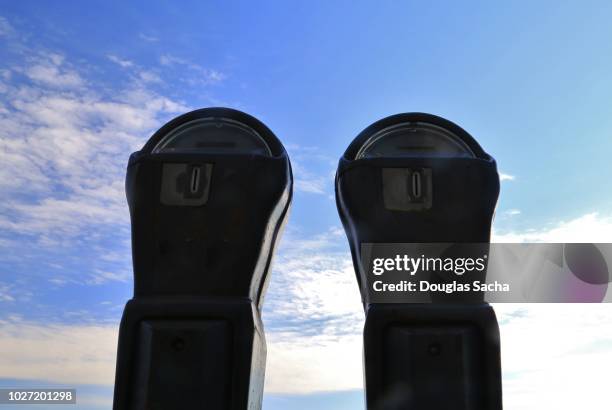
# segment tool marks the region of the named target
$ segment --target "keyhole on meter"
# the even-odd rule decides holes
[[[412,194],[413,199],[420,199],[422,195],[422,175],[420,171],[414,171],[411,176]]]
[[[196,194],[198,192],[200,184],[201,174],[201,168],[199,167],[193,167],[192,170],[190,182],[190,191],[192,194]]]

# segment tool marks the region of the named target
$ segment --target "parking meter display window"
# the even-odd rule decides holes
[[[388,127],[372,135],[363,145],[357,154],[355,159],[384,157],[388,158],[397,157],[476,157],[469,146],[459,137],[450,131],[436,125],[423,123],[403,123]]]
[[[255,154],[267,156],[272,156],[270,148],[266,142],[256,131],[244,124],[225,118],[204,118],[187,122],[168,133],[153,149],[152,153],[179,153],[240,154]]]

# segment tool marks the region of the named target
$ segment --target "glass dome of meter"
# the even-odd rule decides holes
[[[254,154],[266,156],[272,156],[271,149],[265,140],[256,130],[245,124],[229,118],[215,118],[211,117],[192,120],[169,131],[153,149],[152,153],[196,153],[219,154]]]
[[[458,157],[473,158],[477,156],[469,143],[457,132],[439,125],[424,121],[404,121],[379,129],[366,139],[357,153],[355,159],[368,158],[419,157]]]

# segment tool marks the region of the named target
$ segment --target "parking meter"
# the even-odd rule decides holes
[[[126,189],[131,218],[134,277],[134,297],[126,305],[120,326],[114,400],[114,410],[219,409],[243,410],[261,408],[266,348],[260,313],[275,246],[288,213],[292,195],[292,174],[288,156],[280,141],[263,123],[245,113],[225,108],[208,108],[190,112],[172,120],[155,133],[141,150],[132,154],[127,168]]]
[[[348,238],[366,315],[364,331],[364,355],[367,409],[490,410],[501,409],[501,376],[499,330],[493,309],[481,299],[465,303],[373,303],[365,290],[367,273],[362,261],[362,245],[382,243],[476,243],[489,244],[491,224],[499,192],[499,179],[495,162],[466,131],[455,124],[437,116],[419,113],[407,113],[388,117],[369,126],[357,136],[340,159],[336,177],[336,198],[338,210]]]

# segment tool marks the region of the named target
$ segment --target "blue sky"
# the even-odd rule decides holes
[[[250,3],[222,2],[1,2],[0,23],[0,353],[0,385],[76,385],[84,396],[80,409],[109,409],[118,319],[132,291],[128,216],[122,187],[127,158],[164,122],[189,109],[210,106],[229,106],[249,112],[264,121],[288,147],[297,183],[291,217],[280,247],[264,311],[269,353],[264,410],[292,408],[353,409],[362,406],[360,333],[363,320],[348,251],[335,208],[332,177],[339,157],[356,134],[375,120],[397,112],[422,111],[441,115],[465,127],[497,160],[504,179],[495,222],[496,240],[610,241],[612,226],[611,153],[612,37],[612,4],[605,2],[405,2],[358,3],[354,2]],[[520,410],[558,399],[555,408],[570,408],[588,396],[593,409],[602,408],[601,363],[612,358],[612,320],[606,306],[498,306],[502,326],[506,404]],[[565,382],[556,375],[583,373],[584,382],[566,387],[574,396],[549,394]]]

